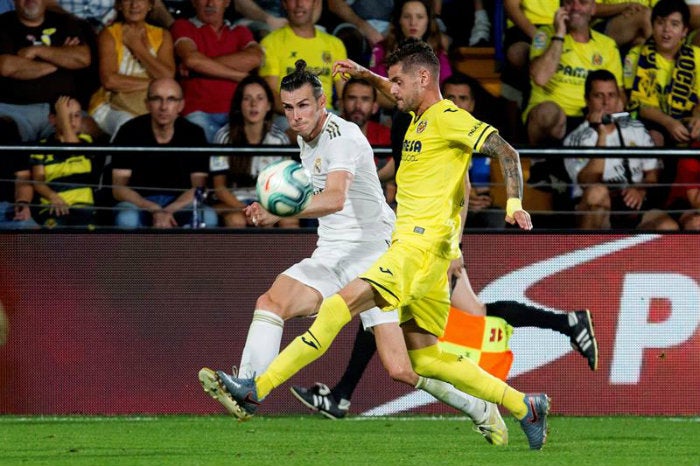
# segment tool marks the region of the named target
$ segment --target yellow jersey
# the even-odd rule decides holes
[[[347,52],[342,41],[331,35],[316,29],[314,38],[303,38],[296,35],[288,24],[287,25],[270,33],[262,39],[261,44],[265,52],[265,59],[259,73],[261,77],[272,76],[279,76],[280,84],[283,77],[295,71],[295,62],[300,59],[304,59],[307,64],[307,70],[317,75],[322,83],[324,92],[327,97],[327,108],[331,110],[333,99],[333,87],[332,66],[335,61],[347,59]],[[335,79],[339,80],[343,78],[339,74]]]
[[[529,111],[535,106],[546,101],[554,101],[562,108],[567,116],[574,117],[582,116],[585,105],[584,88],[586,77],[590,71],[605,69],[610,71],[616,78],[619,86],[622,86],[622,63],[617,45],[613,39],[591,29],[591,39],[585,43],[576,42],[569,34],[565,35],[563,45],[561,57],[556,71],[545,86],[539,86],[533,83],[530,100],[526,109],[523,113],[523,121],[526,121]],[[554,34],[554,28],[550,26],[543,26],[538,31],[533,40],[530,51],[530,61],[543,54],[548,47]]]
[[[473,151],[479,151],[488,136],[498,131],[493,127],[476,119],[469,113],[457,107],[452,101],[444,99],[434,104],[418,117],[413,114],[413,119],[404,137],[401,161],[396,177],[398,189],[396,197],[397,203],[397,218],[394,235],[395,240],[406,241],[428,250],[441,257],[453,259],[459,256],[458,241],[461,226],[459,214],[464,202],[464,177]]]

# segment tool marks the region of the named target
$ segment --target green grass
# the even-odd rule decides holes
[[[216,465],[395,465],[549,465],[700,465],[700,418],[626,417],[551,417],[548,443],[542,452],[528,451],[524,436],[515,422],[508,420],[511,440],[509,447],[493,447],[471,430],[471,423],[456,417],[433,418],[420,416],[384,418],[352,418],[340,421],[330,421],[318,416],[292,417],[261,417],[242,423],[223,416],[94,417],[90,416],[45,417],[0,416],[0,464],[94,465],[187,464]]]

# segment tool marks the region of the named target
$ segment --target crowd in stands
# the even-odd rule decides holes
[[[288,126],[279,94],[280,81],[303,58],[322,81],[330,110],[357,124],[374,147],[392,147],[396,158],[406,120],[369,83],[331,74],[334,61],[349,59],[386,76],[385,58],[404,38],[419,38],[430,44],[440,60],[442,95],[496,128],[518,147],[623,147],[700,148],[700,0],[499,0],[506,17],[505,28],[495,28],[495,2],[469,0],[0,0],[0,146],[31,145],[86,147],[83,151],[3,151],[0,155],[0,228],[107,227],[129,228],[195,226],[241,228],[249,226],[242,209],[255,199],[255,177],[268,164],[285,157],[274,152],[197,156],[183,152],[124,151],[90,153],[88,144],[120,148],[293,146],[297,137]],[[700,230],[700,161],[662,150],[659,157],[595,158],[533,157],[528,170],[530,187],[543,201],[536,210],[565,213],[544,226],[591,229]],[[469,173],[471,184],[467,228],[504,228],[503,209],[495,193],[498,175],[488,159],[475,154]],[[499,96],[487,91],[478,80],[458,71],[451,52],[459,48],[491,46],[503,44]],[[376,162],[389,204],[395,203],[394,157],[377,155]],[[283,219],[278,226],[289,228],[301,226],[298,219]],[[494,37],[493,31],[504,29],[503,37]]]

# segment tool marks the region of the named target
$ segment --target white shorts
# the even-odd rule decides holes
[[[367,270],[387,249],[388,245],[385,240],[361,242],[335,242],[319,244],[310,257],[290,267],[281,273],[317,290],[324,299],[336,293],[351,281]],[[397,311],[385,312],[376,307],[360,313],[360,317],[365,329],[369,329],[379,324],[399,322]]]

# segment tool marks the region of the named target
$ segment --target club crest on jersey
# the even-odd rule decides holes
[[[596,52],[593,56],[592,59],[592,64],[595,66],[601,66],[603,62],[603,58],[601,54]]]
[[[314,167],[313,169],[314,173],[319,174],[321,173],[321,168],[322,162],[320,157],[319,157],[315,159],[314,163]]]
[[[418,124],[416,129],[416,133],[420,134],[421,133],[425,130],[428,124],[428,123],[425,119]]]

